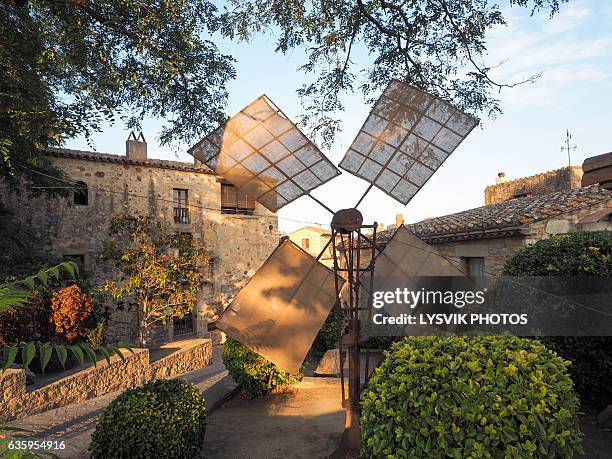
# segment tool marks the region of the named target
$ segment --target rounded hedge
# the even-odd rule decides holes
[[[302,373],[296,374],[290,374],[282,370],[265,358],[253,352],[237,341],[229,337],[223,346],[222,358],[223,362],[229,373],[240,386],[244,394],[249,398],[253,399],[266,394],[276,387],[283,386],[295,383],[302,379]]]
[[[520,276],[578,276],[601,277],[612,277],[612,231],[596,231],[590,232],[580,231],[551,237],[539,241],[518,250],[508,257],[503,268],[503,275]]]
[[[456,457],[572,457],[574,453],[581,452],[581,434],[578,428],[576,414],[579,404],[566,369],[568,363],[537,341],[512,337],[412,337],[393,344],[384,361],[377,369],[363,397],[361,423],[362,454],[368,457]]]
[[[92,441],[89,448],[94,458],[192,458],[198,456],[203,442],[206,424],[206,414],[204,398],[193,384],[178,379],[176,380],[157,380],[140,387],[127,390],[117,397],[104,411],[92,436]]]
[[[612,232],[608,231],[584,232],[580,231],[551,237],[518,250],[507,259],[503,271],[503,275],[520,276],[561,276],[612,277]],[[547,337],[542,341],[565,359],[572,361],[569,371],[581,400],[599,407],[605,407],[612,402],[612,388],[609,383],[612,377],[612,337]]]

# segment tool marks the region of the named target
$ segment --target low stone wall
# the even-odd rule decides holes
[[[194,345],[180,349],[173,353],[155,362],[151,363],[149,369],[150,373],[149,377],[151,380],[167,378],[178,375],[198,369],[210,364],[212,360],[212,341],[208,339],[198,339],[194,341]]]
[[[96,367],[89,367],[33,391],[28,391],[25,382],[25,369],[10,369],[0,376],[0,423],[29,415],[72,404],[113,392],[141,385],[150,380],[170,377],[200,368],[212,362],[212,341],[207,339],[194,340],[191,345],[183,348],[153,363],[149,363],[149,349],[134,349],[134,353],[124,352],[125,362],[117,356],[113,356],[109,365],[105,360],[98,362]]]

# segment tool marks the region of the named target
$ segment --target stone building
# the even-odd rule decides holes
[[[487,186],[484,191],[485,199],[485,205],[494,204],[516,198],[521,197],[534,196],[546,193],[575,189],[580,187],[583,173],[581,166],[571,166],[534,175],[513,180],[508,179],[503,171],[499,173],[495,185]]]
[[[325,247],[331,237],[331,230],[323,227],[315,226],[305,226],[287,234],[289,239],[311,255],[317,257]],[[327,266],[333,267],[333,250],[330,244],[322,255],[320,261]]]
[[[448,215],[427,219],[417,223],[406,225],[409,230],[423,241],[432,246],[443,256],[453,259],[465,268],[472,276],[499,275],[508,256],[521,247],[556,234],[560,234],[578,230],[593,230],[612,229],[612,192],[596,186],[537,194],[510,199]],[[392,236],[395,231],[388,231],[381,234],[382,245]]]
[[[154,216],[171,225],[177,232],[190,234],[206,251],[211,258],[207,282],[192,316],[170,325],[164,332],[166,341],[183,334],[208,335],[206,324],[214,319],[223,306],[254,273],[279,243],[277,215],[252,200],[205,167],[189,163],[148,158],[146,141],[134,137],[127,142],[125,155],[108,154],[64,149],[53,149],[45,153],[80,187],[70,198],[35,195],[23,190],[19,193],[12,193],[0,183],[0,201],[24,224],[36,229],[35,239],[42,242],[38,250],[53,256],[74,260],[81,265],[87,275],[95,279],[99,275],[98,262],[108,234],[108,223],[113,215]],[[110,317],[107,327],[107,340],[123,339],[134,342],[138,332],[135,315],[116,310]]]

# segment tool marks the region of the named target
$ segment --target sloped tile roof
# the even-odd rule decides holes
[[[515,235],[524,234],[529,224],[542,220],[552,218],[561,218],[566,214],[576,210],[612,200],[612,192],[597,186],[588,187],[533,196],[517,198],[448,215],[427,219],[417,223],[406,225],[408,229],[420,238],[429,243],[511,236]],[[380,239],[383,243],[393,235],[394,231],[380,232]]]
[[[77,150],[60,148],[48,148],[44,153],[50,156],[77,159],[93,161],[128,164],[146,167],[152,167],[203,173],[208,174],[214,174],[209,168],[204,165],[200,166],[196,166],[190,162],[184,162],[156,159],[139,160],[129,159],[124,155]]]

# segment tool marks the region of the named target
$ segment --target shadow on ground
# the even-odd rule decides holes
[[[255,400],[249,400],[240,395],[235,397],[210,415],[203,451],[203,458],[311,458],[324,457],[334,445],[344,426],[344,412],[341,406],[340,380],[333,378],[305,378],[302,382],[290,387],[287,392],[274,394]]]

